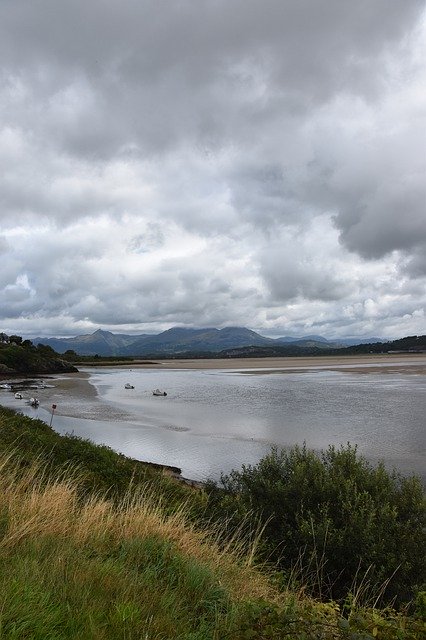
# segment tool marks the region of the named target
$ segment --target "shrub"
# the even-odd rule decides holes
[[[337,449],[332,446],[318,454],[303,446],[285,450],[274,449],[255,466],[245,466],[222,477],[219,485],[209,484],[209,515],[227,522],[228,529],[234,529],[246,522],[253,526],[259,521],[264,526],[263,557],[278,563],[286,580],[298,573],[314,595],[344,599],[348,593],[369,595],[381,593],[385,601],[409,602],[425,580],[425,563],[420,549],[425,549],[425,501],[421,481],[415,477],[403,477],[395,472],[388,473],[382,463],[373,468],[351,445]]]

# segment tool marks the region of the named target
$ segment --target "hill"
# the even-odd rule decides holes
[[[59,357],[57,353],[49,346],[41,345],[35,346],[31,341],[27,340],[23,341],[21,337],[17,336],[13,336],[9,337],[2,334],[4,336],[0,342],[0,377],[24,374],[62,373],[76,371],[78,370],[68,362]]]
[[[331,341],[321,336],[313,335],[298,337],[283,337],[274,339],[263,336],[245,327],[205,328],[201,329],[174,327],[163,332],[153,335],[144,334],[131,336],[122,334],[116,334],[99,329],[93,333],[67,338],[44,338],[38,337],[33,339],[34,344],[44,344],[50,346],[57,352],[62,354],[69,350],[75,351],[78,355],[119,356],[132,356],[157,357],[193,353],[204,354],[208,353],[213,354],[229,349],[235,349],[247,347],[264,347],[287,346],[314,349],[321,349],[340,348],[346,346],[348,342],[337,340]]]
[[[338,355],[342,356],[359,354],[380,353],[417,353],[426,352],[426,335],[420,336],[408,336],[404,338],[386,342],[366,343],[343,347],[336,348],[331,345],[327,345],[320,348],[316,344],[308,345],[295,342],[279,345],[270,345],[262,347],[254,346],[235,348],[222,351],[218,355],[223,358],[234,357],[272,357],[330,355]]]

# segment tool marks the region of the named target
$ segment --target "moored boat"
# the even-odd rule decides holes
[[[154,396],[167,396],[167,395],[166,391],[162,391],[158,388],[154,390],[153,393]]]

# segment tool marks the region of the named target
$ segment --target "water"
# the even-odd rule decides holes
[[[349,442],[357,446],[359,452],[375,462],[382,458],[389,468],[395,467],[405,473],[416,473],[426,478],[425,463],[426,436],[425,429],[426,401],[426,377],[420,374],[388,373],[367,373],[321,370],[302,370],[297,373],[243,373],[229,370],[103,369],[85,369],[90,375],[90,383],[96,387],[98,398],[80,399],[52,389],[43,391],[48,401],[56,402],[63,413],[91,419],[54,415],[53,427],[61,433],[69,432],[105,444],[134,458],[180,467],[185,477],[200,480],[215,478],[243,464],[256,464],[270,449],[272,445],[289,446],[305,442],[309,448],[320,449]],[[35,410],[26,406],[24,412],[51,421],[40,391],[41,408]],[[153,397],[152,390],[158,387],[167,391],[167,397]],[[123,389],[126,381],[136,386],[133,390]],[[5,405],[3,392],[0,401]]]

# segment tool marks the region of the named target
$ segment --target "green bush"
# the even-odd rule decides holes
[[[421,549],[425,549],[425,501],[421,481],[415,477],[403,477],[395,472],[389,473],[382,464],[372,467],[351,445],[337,449],[332,446],[319,454],[298,445],[288,451],[275,448],[255,466],[245,466],[222,477],[219,485],[209,484],[208,516],[223,520],[230,532],[239,527],[255,526],[259,521],[264,528],[262,557],[277,562],[283,573],[283,579],[288,581],[297,575],[315,596],[344,600],[350,592],[357,597],[382,596],[384,602],[395,601],[399,603],[411,601],[425,579],[425,562]]]

